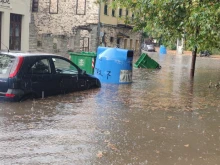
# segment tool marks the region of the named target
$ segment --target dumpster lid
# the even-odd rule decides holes
[[[94,52],[69,52],[68,51],[69,55],[79,56],[83,56],[96,57],[96,53]]]
[[[81,55],[95,57],[96,55],[96,53],[94,52],[84,52],[84,51],[80,53]]]
[[[99,55],[99,59],[106,58],[104,59],[111,60],[127,60],[128,57],[133,57],[133,53],[134,52],[123,49],[117,48],[108,48]]]

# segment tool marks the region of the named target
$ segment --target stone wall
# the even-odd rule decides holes
[[[60,1],[55,0],[51,1],[51,5],[49,0],[40,0],[39,5],[38,12],[33,12],[31,17],[30,28],[30,51],[38,51],[52,53],[60,54],[65,56],[69,56],[67,52],[69,50],[76,52],[83,50],[82,38],[84,37],[88,38],[89,42],[84,44],[88,47],[87,51],[96,51],[97,41],[97,30],[99,5],[95,4],[95,0],[58,0]],[[59,7],[57,9],[56,5]],[[58,6],[56,3],[58,2]]]
[[[31,14],[31,17],[29,27],[29,51],[36,51],[37,47],[37,37],[38,35],[36,26],[35,26],[33,14]]]
[[[61,0],[58,1],[58,13],[51,13],[50,8],[50,0],[42,0],[40,1],[39,2],[39,7],[38,12],[33,13],[34,17],[35,24],[38,29],[38,34],[51,33],[57,35],[63,35],[72,34],[72,28],[74,27],[91,24],[97,24],[98,22],[98,15],[99,7],[95,2],[95,0],[86,0],[86,6],[85,15],[82,15],[82,13],[78,11],[78,15],[77,13],[77,9],[81,9],[80,4],[81,3],[85,3],[85,0]],[[78,1],[78,8],[77,5],[77,1]]]
[[[38,51],[50,53],[54,53],[59,54],[64,56],[68,56],[68,51],[70,50],[76,52],[85,51],[89,51],[96,52],[97,46],[101,46],[114,47],[118,46],[122,48],[135,50],[136,55],[140,47],[140,43],[141,37],[140,33],[133,32],[131,28],[127,27],[118,27],[117,25],[113,25],[101,24],[100,31],[100,37],[98,38],[99,34],[98,30],[99,12],[99,5],[94,2],[97,0],[51,0],[40,0],[39,5],[38,12],[32,12],[31,16],[30,29],[30,51]],[[117,41],[120,37],[120,45],[117,45]],[[118,37],[118,33],[126,35]]]

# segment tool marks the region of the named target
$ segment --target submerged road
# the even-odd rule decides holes
[[[159,70],[139,69],[133,68],[133,83],[126,85],[117,85],[103,84],[102,88],[41,99],[19,103],[0,103],[0,165],[47,165],[218,165],[220,162],[220,88],[208,87],[210,79],[214,84],[220,81],[220,59],[206,58],[197,57],[195,77],[193,83],[190,79],[191,56],[181,56],[169,55],[159,56],[156,52],[149,55],[163,67]],[[137,60],[137,56],[133,61]]]

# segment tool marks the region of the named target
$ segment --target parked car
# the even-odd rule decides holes
[[[150,52],[155,52],[155,49],[154,44],[144,44],[146,43],[142,44],[142,50],[144,50]]]
[[[153,44],[149,44],[149,46],[147,43],[147,51],[151,52],[155,52],[155,48]]]
[[[88,74],[82,70],[75,64],[69,60],[61,56],[57,55],[50,54],[46,54],[20,53],[13,53],[0,52],[0,100],[22,101],[29,98],[39,98],[54,95],[67,93],[75,91],[101,87],[101,84],[98,78]]]
[[[211,54],[211,52],[207,50],[203,50],[205,51],[200,51],[200,57],[209,57]]]

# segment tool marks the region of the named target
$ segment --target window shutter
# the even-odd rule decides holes
[[[32,7],[32,12],[38,12],[38,8],[39,0],[33,0]]]

